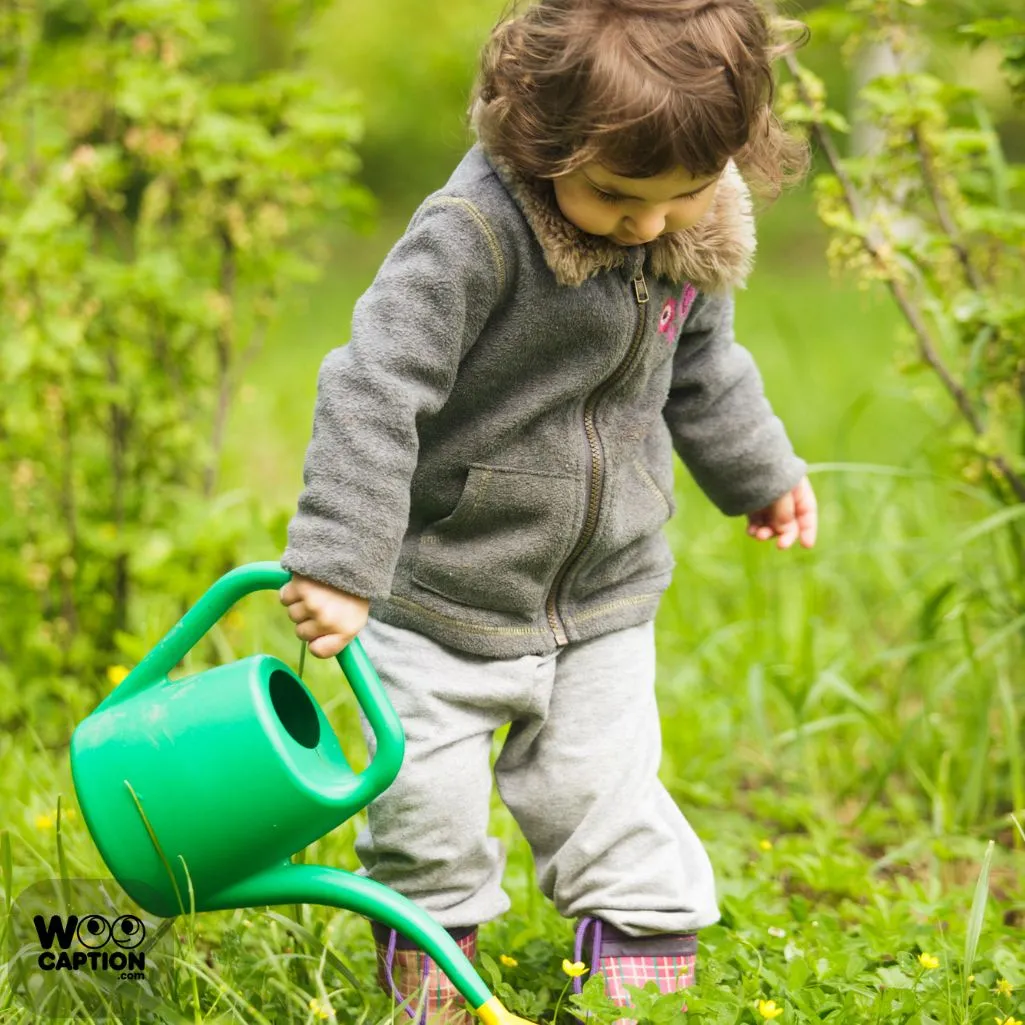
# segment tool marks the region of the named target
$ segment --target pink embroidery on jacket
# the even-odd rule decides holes
[[[688,282],[685,286],[680,299],[679,311],[681,321],[686,318],[697,294],[697,291],[692,284]]]
[[[664,335],[674,331],[677,326],[681,327],[688,314],[697,294],[697,290],[688,282],[685,286],[679,300],[667,299],[662,309],[659,320],[658,329]]]
[[[672,326],[675,318],[676,308],[676,302],[672,299],[667,299],[661,313],[658,326],[658,330],[663,333],[668,332]]]

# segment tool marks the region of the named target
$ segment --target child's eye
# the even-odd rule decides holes
[[[614,204],[622,202],[622,197],[602,190],[592,185],[592,191],[594,195],[600,202]],[[691,202],[698,198],[709,186],[706,186],[692,193],[675,198],[677,202]]]

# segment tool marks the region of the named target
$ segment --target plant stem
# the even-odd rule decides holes
[[[60,407],[59,413],[61,448],[61,505],[64,516],[70,565],[65,565],[63,559],[58,567],[62,596],[62,615],[68,627],[68,636],[63,645],[63,650],[68,653],[78,627],[78,617],[74,591],[74,574],[78,566],[79,554],[79,538],[77,508],[74,481],[74,468],[75,452],[73,442],[74,433],[67,398],[62,393],[58,400]]]
[[[559,1012],[564,998],[572,981],[570,978],[564,986],[557,1001],[554,1013],[552,1019],[552,1025],[558,1025]]]
[[[234,245],[226,230],[221,232],[222,254],[220,277],[220,292],[233,306],[217,333],[218,398],[214,416],[211,457],[204,476],[204,496],[209,498],[215,489],[232,391],[231,369],[234,344],[235,290],[237,272]]]
[[[869,254],[884,271],[887,284],[897,304],[913,331],[923,360],[933,369],[976,436],[982,436],[986,430],[967,393],[944,363],[934,340],[921,313],[913,301],[903,281],[889,271],[893,250],[878,228],[867,221],[862,198],[844,168],[831,134],[824,124],[816,120],[811,126],[815,137],[841,187],[848,209],[854,218],[865,225],[862,243]],[[1025,481],[1012,468],[1002,454],[984,455],[1013,491],[1019,501],[1025,502]],[[814,110],[814,102],[801,77],[799,64],[791,53],[783,56],[802,102]]]
[[[932,155],[923,138],[920,125],[915,125],[912,129],[912,136],[918,153],[926,188],[942,228],[950,240],[950,244],[959,260],[966,278],[973,289],[979,292],[984,291],[986,284],[972,262],[966,248],[961,240],[960,233],[941,188]]]

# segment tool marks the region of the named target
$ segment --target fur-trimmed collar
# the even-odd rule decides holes
[[[718,185],[714,202],[706,215],[690,229],[661,236],[648,246],[652,274],[678,282],[688,281],[702,292],[717,293],[743,287],[752,266],[756,243],[750,193],[737,168],[730,161]],[[489,156],[489,160],[523,212],[544,253],[545,259],[559,284],[577,286],[598,273],[622,266],[628,249],[600,236],[587,234],[565,219],[559,210],[550,181],[529,178]]]

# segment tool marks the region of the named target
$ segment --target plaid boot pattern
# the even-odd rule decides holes
[[[377,980],[382,989],[393,996],[397,1005],[405,1003],[405,1013],[418,1025],[472,1025],[474,1018],[466,1008],[465,999],[432,959],[403,935],[376,922],[371,922],[377,957]],[[449,931],[466,957],[473,962],[476,955],[477,928],[471,927]]]
[[[588,931],[592,934],[590,973],[600,972],[603,976],[607,996],[622,1007],[630,1006],[630,997],[626,985],[643,988],[647,982],[654,981],[662,994],[678,992],[694,984],[696,975],[697,941],[695,934],[667,934],[639,938],[631,937],[597,918],[585,917],[578,922],[574,955],[575,961],[582,961]],[[574,990],[579,993],[582,989],[582,979],[574,979]],[[633,1025],[629,1019],[622,1019],[615,1025]],[[687,1011],[686,1002],[681,1002],[681,1011]]]

